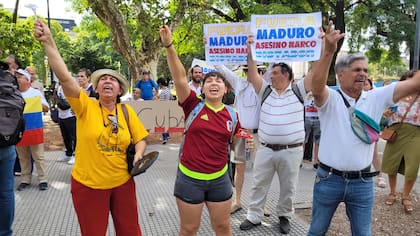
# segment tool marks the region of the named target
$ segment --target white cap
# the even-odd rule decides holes
[[[29,82],[31,81],[31,77],[29,73],[25,70],[21,69],[17,69],[19,70],[16,70],[16,74],[17,73],[21,74],[25,76]]]

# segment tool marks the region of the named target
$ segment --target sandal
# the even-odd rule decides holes
[[[381,188],[385,188],[386,187],[386,183],[385,178],[381,177],[378,177],[377,180],[377,186]]]
[[[386,197],[385,202],[385,204],[388,205],[393,205],[397,199],[397,194],[395,193],[391,193]]]
[[[413,212],[413,204],[410,198],[403,198],[402,200],[402,204],[406,213],[408,213],[408,214]]]

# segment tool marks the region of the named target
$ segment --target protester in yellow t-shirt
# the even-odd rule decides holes
[[[129,86],[127,80],[117,72],[109,69],[96,70],[91,76],[95,91],[99,96],[99,100],[93,100],[87,96],[72,77],[58,51],[49,29],[42,21],[38,20],[35,24],[34,34],[36,39],[42,43],[52,69],[59,79],[66,97],[77,118],[76,130],[77,140],[75,155],[76,159],[71,180],[71,190],[74,207],[78,217],[82,235],[106,235],[109,211],[113,218],[115,229],[117,235],[142,235],[138,221],[138,210],[135,189],[135,182],[128,172],[126,158],[126,150],[132,137],[136,152],[133,164],[142,158],[147,145],[144,139],[148,134],[134,111],[130,106],[126,105],[129,125],[127,123],[120,102],[120,97],[126,93]]]

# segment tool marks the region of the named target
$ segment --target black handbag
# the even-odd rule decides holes
[[[126,150],[126,158],[128,170],[128,171],[132,177],[136,176],[143,173],[157,160],[159,153],[160,152],[154,151],[149,153],[145,155],[138,161],[133,165],[134,157],[136,152],[135,149],[135,144],[134,146],[133,141],[131,138],[131,141]],[[129,118],[127,110],[125,104],[121,104],[121,105],[127,125],[129,126]],[[130,134],[131,136],[131,132],[129,128]]]
[[[54,123],[59,123],[58,109],[54,108],[53,107],[50,111],[50,115],[51,119]]]
[[[66,102],[68,101],[60,97],[58,97],[57,105],[61,110],[65,110],[70,109],[70,106],[68,102]]]

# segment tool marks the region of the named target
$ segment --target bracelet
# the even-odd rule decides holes
[[[164,45],[165,48],[169,48],[170,47],[174,44],[173,43],[171,40],[170,44],[166,45],[167,46]]]

